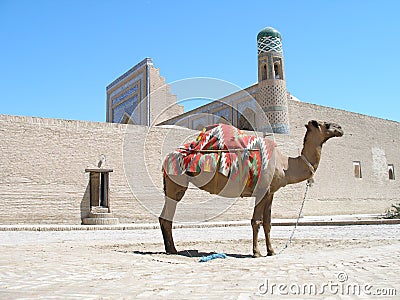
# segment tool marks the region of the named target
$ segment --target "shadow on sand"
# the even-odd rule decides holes
[[[199,258],[213,254],[217,253],[215,252],[200,252],[197,250],[181,250],[183,251],[179,251],[176,255],[181,256],[193,258]],[[134,254],[143,255],[169,255],[173,256],[175,254],[167,254],[164,252],[141,251],[140,251],[133,251]],[[252,258],[252,255],[248,254],[239,254],[225,253],[227,257],[240,258]]]

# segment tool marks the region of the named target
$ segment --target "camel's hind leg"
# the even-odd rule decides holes
[[[256,203],[257,203],[254,209],[253,215],[251,221],[252,228],[253,234],[253,257],[260,257],[262,256],[258,245],[258,235],[260,227],[263,221],[263,217],[266,201],[266,197],[263,197],[260,201],[257,197],[256,199]]]
[[[187,188],[187,183],[185,175],[179,176],[175,176],[171,179],[168,175],[164,174],[164,183],[165,201],[163,209],[159,218],[160,225],[163,237],[166,252],[172,254],[176,254],[177,252],[174,243],[172,233],[172,223],[176,209],[177,203],[181,200],[184,195]]]
[[[270,236],[271,224],[271,209],[272,205],[273,197],[274,194],[269,194],[268,197],[267,202],[264,209],[263,220],[263,227],[265,235],[267,251],[267,255],[270,256],[275,255],[275,253],[272,247],[271,242]]]

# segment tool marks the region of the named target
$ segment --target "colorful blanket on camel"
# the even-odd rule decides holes
[[[224,124],[216,124],[204,128],[195,141],[186,144],[166,156],[163,165],[163,171],[169,175],[181,175],[187,172],[215,172],[218,168],[218,172],[230,178],[239,182],[247,181],[245,186],[251,188],[255,187],[262,174],[266,172],[276,144],[272,141],[265,138],[247,135],[240,130],[232,126]]]

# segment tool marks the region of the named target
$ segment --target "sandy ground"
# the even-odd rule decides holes
[[[157,229],[118,231],[18,232],[0,232],[0,299],[7,299],[253,299],[286,298],[307,299],[311,297],[331,299],[369,298],[374,299],[381,296],[383,291],[393,299],[400,298],[400,280],[398,275],[400,251],[400,225],[370,225],[366,226],[301,226],[297,230],[292,244],[280,255],[255,259],[251,257],[251,226],[211,228],[184,228],[173,231],[179,255],[165,255],[163,247],[161,233]],[[275,226],[272,230],[273,244],[277,253],[284,247],[293,228]],[[204,263],[199,263],[199,257],[220,251],[227,255],[227,259],[217,259]],[[354,286],[360,290],[348,293],[324,288],[336,284],[343,289]],[[300,290],[315,284],[316,293]],[[265,253],[264,239],[260,239],[261,252]],[[366,290],[365,285],[373,286]],[[287,287],[280,290],[279,286]]]

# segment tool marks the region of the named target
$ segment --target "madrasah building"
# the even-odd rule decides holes
[[[138,125],[149,125],[153,124],[166,125],[176,125],[198,130],[215,123],[228,123],[245,130],[258,130],[267,131],[279,134],[289,134],[290,128],[289,124],[288,105],[290,99],[298,99],[291,96],[286,89],[286,82],[281,34],[273,28],[267,27],[259,32],[257,36],[258,60],[258,83],[188,112],[183,113],[183,108],[177,102],[177,96],[171,94],[169,85],[165,84],[165,80],[159,76],[158,70],[154,67],[151,59],[146,58],[107,86],[107,122],[122,123],[128,123]],[[265,115],[269,121],[255,118],[261,115]],[[200,85],[201,80],[197,80]]]

